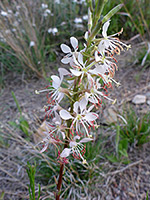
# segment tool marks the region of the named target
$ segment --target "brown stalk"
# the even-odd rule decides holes
[[[62,179],[63,175],[64,164],[61,164],[60,169],[59,175],[59,179],[58,182],[57,187],[56,200],[59,200],[60,199],[60,195],[62,183]]]

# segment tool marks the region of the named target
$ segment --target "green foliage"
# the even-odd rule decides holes
[[[135,145],[139,146],[150,141],[150,125],[149,127],[150,121],[150,115],[149,113],[143,116],[139,117],[136,114],[134,110],[130,109],[128,113],[126,115],[127,125],[121,127],[120,130],[120,135],[121,139],[127,139],[129,145]]]
[[[3,191],[0,195],[0,200],[3,200],[4,198],[5,193]]]
[[[36,164],[32,165],[29,164],[29,162],[27,162],[27,166],[26,170],[30,181],[30,185],[29,186],[28,185],[29,189],[30,200],[39,200],[41,191],[40,184],[38,186],[38,196],[36,199],[35,192],[35,178],[36,168]]]
[[[126,0],[118,0],[116,1],[108,1],[105,7],[104,8],[104,16],[111,9],[120,3],[121,3],[124,5],[121,10],[121,11],[116,14],[114,19],[113,17],[111,20],[111,25],[109,29],[110,32],[116,32],[120,31],[122,27],[124,28],[123,37],[123,38],[128,39],[135,35],[135,34],[139,34],[143,37],[144,35],[144,37],[149,35],[149,31],[150,25],[149,27],[150,22],[149,11],[150,1],[146,0],[138,1],[140,0],[134,0],[130,1]],[[136,16],[135,14],[136,12]]]
[[[149,190],[148,192],[147,190],[146,196],[146,200],[149,200],[148,197]]]
[[[131,146],[140,146],[150,141],[150,125],[149,127],[150,121],[150,113],[143,115],[145,116],[138,117],[133,109],[130,108],[126,113],[127,114],[123,117],[126,119],[127,123],[127,124],[120,126],[122,125],[115,125],[116,133],[115,145],[116,149],[116,156],[115,154],[109,155],[107,155],[107,158],[112,162],[120,162],[120,161],[124,163],[129,162],[128,157],[128,151]]]
[[[150,121],[150,113],[144,115],[140,117],[138,117],[134,110],[131,108],[126,111],[126,115],[125,113],[124,116],[125,120],[126,118],[127,124],[119,125],[121,124],[113,125],[116,131],[115,142],[115,150],[113,154],[109,155],[107,154],[106,156],[109,161],[114,162],[121,162],[125,164],[127,164],[131,161],[128,158],[128,152],[130,148],[135,146],[139,147],[144,144],[150,141],[150,125],[149,127]]]

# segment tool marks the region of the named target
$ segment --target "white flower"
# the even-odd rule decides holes
[[[72,119],[72,123],[70,128],[72,132],[70,133],[74,132],[74,125],[76,129],[77,130],[75,130],[77,134],[80,134],[81,132],[81,126],[83,127],[85,131],[87,136],[90,137],[89,133],[90,127],[95,127],[94,124],[95,120],[99,117],[98,116],[96,113],[93,112],[89,112],[92,110],[94,106],[90,106],[87,111],[86,107],[88,103],[88,101],[84,98],[79,102],[75,102],[73,107],[74,115],[73,117],[69,112],[65,110],[61,110],[59,113],[61,118],[65,120],[67,120]]]
[[[14,15],[16,17],[18,17],[20,14],[17,10]]]
[[[88,19],[88,15],[84,15],[83,17],[84,18],[82,19],[87,21]]]
[[[73,62],[73,57],[72,56],[77,54],[78,46],[78,41],[75,37],[71,37],[70,40],[70,42],[74,50],[72,53],[70,46],[69,48],[69,46],[65,44],[61,44],[61,46],[60,46],[62,51],[67,54],[62,60],[61,58],[61,62],[64,64],[67,64]]]
[[[69,75],[70,74],[67,70],[63,68],[60,68],[58,69],[60,77],[56,76],[57,75],[53,75],[51,76],[52,82],[52,86],[47,86],[51,88],[49,88],[39,91],[36,90],[35,93],[38,94],[42,92],[44,92],[48,91],[51,96],[49,97],[50,101],[52,98],[52,101],[51,102],[55,104],[55,101],[59,103],[63,98],[64,96],[64,92],[62,91],[61,84],[63,80],[63,78],[65,75]]]
[[[47,150],[47,149],[50,143],[51,144],[56,145],[59,141],[59,140],[54,138],[52,134],[53,134],[52,127],[49,123],[45,121],[45,124],[44,129],[46,129],[46,131],[43,131],[44,136],[42,140],[43,141],[41,141],[35,145],[37,146],[42,143],[44,143],[44,145],[40,152],[41,153],[42,153]]]
[[[118,38],[114,38],[113,36],[120,35],[122,33],[123,29],[119,32],[115,34],[108,36],[107,33],[108,28],[110,24],[110,20],[108,20],[108,21],[104,23],[102,30],[102,36],[104,37],[100,42],[98,46],[99,51],[101,51],[101,49],[103,49],[103,53],[106,53],[104,52],[108,51],[112,53],[114,53],[114,52],[118,54],[120,54],[120,50],[124,50],[123,47],[126,47],[128,51],[129,47],[130,49],[130,44],[129,46],[121,42]]]
[[[94,104],[98,104],[100,106],[102,102],[102,101],[101,97],[105,97],[104,98],[113,102],[114,102],[114,100],[108,97],[104,92],[104,91],[107,92],[107,90],[101,86],[100,82],[99,84],[100,78],[98,78],[91,88],[90,87],[89,92],[85,92],[85,97],[87,100],[88,101]]]
[[[48,5],[43,3],[42,2],[41,7],[44,9],[48,8]]]
[[[90,72],[90,68],[95,64],[93,63],[89,64],[91,65],[86,66],[86,61],[84,64],[83,59],[83,55],[80,53],[78,53],[78,61],[74,55],[73,56],[74,65],[71,66],[77,69],[70,69],[70,70],[73,75],[78,77],[81,76],[79,83],[80,86],[82,80],[84,76],[85,75],[86,75],[88,80],[90,84],[93,84],[93,79]]]
[[[55,3],[60,4],[60,0],[55,0]]]
[[[44,12],[43,16],[46,17],[49,15],[53,16],[53,13],[50,12],[52,11],[48,9],[47,8]]]
[[[75,136],[73,140],[72,141],[71,140],[69,144],[70,148],[65,148],[60,155],[60,157],[64,158],[65,156],[65,158],[69,156],[70,154],[74,154],[72,155],[77,159],[82,159],[85,164],[86,162],[86,161],[83,157],[83,156],[85,152],[85,145],[84,147],[83,143],[86,143],[93,140],[92,138],[84,138],[82,139],[78,142],[76,142],[77,138],[79,141],[80,137],[79,136]]]
[[[51,14],[51,10],[47,9],[46,8],[45,13],[50,14]]]
[[[30,42],[30,47],[31,47],[35,46],[35,42],[33,41]]]
[[[57,35],[55,34],[59,31],[58,30],[57,28],[49,28],[48,31],[48,33],[52,33],[53,35]]]
[[[74,21],[76,24],[81,23],[83,22],[81,18],[75,18]]]
[[[8,13],[4,11],[1,11],[1,15],[5,17],[8,16]]]

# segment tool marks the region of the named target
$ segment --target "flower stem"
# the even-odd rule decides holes
[[[60,198],[61,189],[62,183],[63,174],[64,166],[63,162],[60,166],[59,177],[57,187],[56,200],[59,200]],[[76,93],[78,91],[78,85],[80,78],[79,76],[76,82],[75,80],[74,90],[72,90]],[[72,120],[68,120],[67,125],[67,127],[70,127],[71,126]],[[71,104],[71,114],[73,111],[73,105],[74,101],[72,101]],[[66,142],[64,146],[64,149],[68,147],[68,142]],[[76,102],[76,99],[78,95],[76,94],[75,94],[73,98]],[[70,130],[68,130],[68,134],[67,136],[69,139],[70,135]]]
[[[64,164],[61,164],[60,169],[59,175],[59,179],[58,182],[57,187],[56,200],[59,200],[60,199],[60,195],[62,183],[62,179],[63,175]]]

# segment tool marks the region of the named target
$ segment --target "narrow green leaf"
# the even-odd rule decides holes
[[[28,137],[29,135],[29,131],[28,133],[29,127],[29,125],[27,121],[26,120],[22,120],[21,122],[20,120],[20,128]]]
[[[103,23],[105,23],[107,21],[115,14],[122,8],[123,4],[120,4],[115,7],[110,11],[109,12],[108,14],[103,17],[102,22]]]
[[[22,114],[22,113],[21,109],[19,105],[19,102],[18,102],[14,92],[13,91],[11,92],[14,100],[18,109],[20,113],[21,116]]]
[[[119,150],[119,153],[124,156],[127,157],[128,157],[128,153],[127,153],[126,149],[121,149],[123,150]]]
[[[18,127],[18,124],[15,122],[11,121],[7,122],[12,126],[16,128]]]
[[[3,200],[4,196],[4,192],[3,191],[0,195],[0,200]]]
[[[118,155],[118,147],[120,136],[120,126],[118,124],[117,126],[116,129],[117,127],[116,134],[115,142],[116,146],[116,152]]]
[[[39,200],[41,191],[41,187],[39,183],[38,186],[38,196],[37,200]]]

